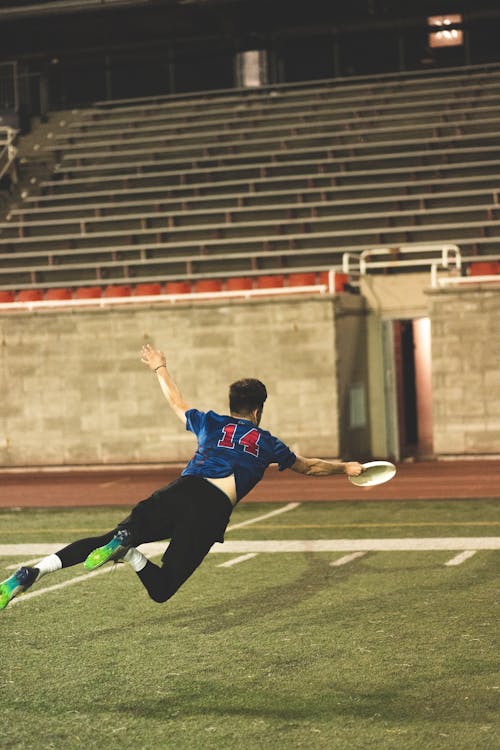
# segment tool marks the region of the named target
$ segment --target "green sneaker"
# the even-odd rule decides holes
[[[0,583],[0,610],[3,610],[14,597],[25,591],[36,581],[39,572],[37,568],[25,567],[21,567],[7,579]]]
[[[128,550],[131,546],[131,536],[129,531],[125,529],[120,529],[107,544],[92,551],[85,560],[84,564],[85,570],[93,570],[98,568],[107,562],[116,560],[122,557]]]

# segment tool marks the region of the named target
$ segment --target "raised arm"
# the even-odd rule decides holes
[[[156,375],[163,393],[173,411],[182,422],[186,425],[186,418],[185,413],[190,407],[183,398],[178,387],[167,369],[166,362],[166,356],[163,352],[156,350],[148,344],[142,346],[141,355],[141,361],[149,367]]]
[[[295,463],[290,468],[294,471],[301,474],[309,476],[327,476],[335,474],[340,474],[344,473],[348,476],[358,476],[363,472],[363,468],[361,464],[357,462],[345,462],[339,461],[333,462],[315,458],[306,458],[297,455]]]

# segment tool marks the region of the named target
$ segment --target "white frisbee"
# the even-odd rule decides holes
[[[357,486],[372,486],[384,483],[393,478],[396,473],[396,468],[393,463],[386,461],[373,461],[362,464],[364,471],[358,476],[352,476],[348,477],[351,482]]]

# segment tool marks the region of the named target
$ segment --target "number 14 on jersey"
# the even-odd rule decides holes
[[[259,448],[258,444],[260,437],[259,430],[252,428],[241,437],[237,442],[244,447],[244,451],[254,456],[259,456]],[[238,425],[234,423],[228,423],[222,427],[223,436],[218,442],[218,447],[233,449],[235,448],[235,433]]]

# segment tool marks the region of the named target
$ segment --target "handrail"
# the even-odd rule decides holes
[[[18,131],[8,126],[0,126],[0,179],[6,174],[8,173],[15,163],[15,160],[17,156],[17,150],[13,144],[17,135]]]
[[[433,257],[429,258],[402,259],[401,256],[413,255],[427,253],[435,254],[439,252],[440,256],[436,261],[447,269],[449,265],[449,256],[452,255],[457,269],[461,270],[461,256],[459,247],[455,244],[443,243],[430,243],[428,244],[409,244],[392,247],[375,248],[363,251],[360,256],[359,262],[361,275],[366,275],[369,269],[392,268],[396,266],[401,267],[432,266]],[[375,261],[370,260],[373,255],[378,256],[392,256],[391,260]]]
[[[362,276],[366,276],[370,270],[377,270],[393,268],[430,266],[433,280],[439,267],[448,269],[452,264],[459,273],[462,267],[462,257],[458,245],[447,243],[431,243],[429,244],[407,244],[394,247],[372,248],[356,253],[351,251],[342,253],[342,270],[355,282]],[[404,256],[411,256],[431,253],[431,257],[408,258]],[[382,256],[385,260],[375,261],[370,259],[374,256]]]
[[[457,275],[447,276],[438,276],[438,262],[432,264],[431,269],[431,288],[436,289],[441,288],[446,286],[468,284],[466,285],[481,283],[485,282],[489,283],[494,282],[500,285],[500,274],[486,274],[470,276]],[[500,254],[487,254],[481,255],[462,256],[463,264],[480,263],[491,261],[500,261]]]
[[[493,283],[500,285],[500,274],[483,274],[485,275],[469,276],[462,276],[436,277],[436,281],[431,284],[432,288],[435,289],[442,288],[446,286],[470,285],[474,284]]]

